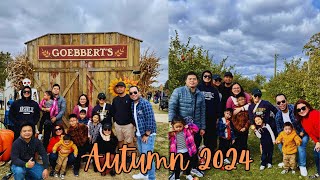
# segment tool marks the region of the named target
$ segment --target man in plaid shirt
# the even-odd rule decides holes
[[[131,107],[136,126],[137,145],[140,153],[145,153],[145,154],[149,151],[153,152],[156,135],[156,123],[152,106],[149,101],[141,97],[141,93],[139,92],[139,88],[136,86],[131,86],[129,90],[129,93],[130,97],[133,101]],[[155,172],[155,163],[153,160],[151,170],[148,171],[147,174],[141,174],[141,173],[133,175],[133,179],[147,179],[152,180],[156,179]]]

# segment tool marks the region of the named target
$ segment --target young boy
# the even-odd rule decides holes
[[[89,120],[86,116],[86,110],[82,109],[81,111],[80,109],[79,117],[80,117],[78,121],[79,123],[83,124],[88,125]]]
[[[68,132],[69,135],[70,133],[71,139],[76,145],[78,149],[78,155],[74,163],[74,169],[73,167],[74,174],[75,176],[79,176],[79,171],[81,163],[81,156],[85,154],[88,151],[90,151],[89,146],[90,148],[88,141],[88,127],[85,125],[78,122],[77,115],[75,114],[70,114],[69,116],[69,120],[70,126]]]
[[[69,153],[63,153],[63,150],[71,150],[72,148],[74,155],[74,157],[77,157],[78,153],[78,150],[76,145],[71,140],[71,139],[70,135],[66,134],[67,135],[64,135],[60,141],[54,145],[53,149],[53,153],[56,153],[57,149],[60,148],[58,155],[57,164],[55,168],[55,172],[54,177],[58,177],[58,173],[60,170],[60,178],[63,179],[64,179],[66,169],[68,158]]]
[[[235,141],[235,137],[233,131],[233,129],[231,121],[233,111],[231,108],[227,108],[224,112],[224,116],[223,118],[219,118],[217,125],[217,134],[219,138],[219,148],[222,152],[224,157],[225,157],[227,152]],[[230,164],[230,162],[226,157],[224,160],[224,163],[229,164]]]
[[[278,144],[283,143],[282,149],[283,155],[284,170],[280,173],[283,174],[288,173],[290,167],[292,171],[292,174],[296,174],[294,170],[296,166],[296,156],[298,145],[299,147],[302,141],[301,138],[297,135],[296,131],[293,129],[293,125],[289,122],[285,122],[284,125],[284,129],[279,135],[276,139],[276,143]]]

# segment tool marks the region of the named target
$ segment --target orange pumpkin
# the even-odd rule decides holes
[[[6,129],[0,129],[0,161],[8,161],[10,160],[10,156],[12,145],[14,138],[14,132],[10,130]]]

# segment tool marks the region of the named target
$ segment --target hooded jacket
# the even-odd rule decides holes
[[[221,117],[221,106],[220,101],[219,92],[216,88],[212,86],[212,79],[211,77],[210,82],[209,83],[205,83],[203,80],[203,77],[204,73],[209,73],[210,75],[212,77],[212,73],[209,71],[203,71],[201,78],[202,76],[201,82],[197,87],[205,97],[206,111],[206,122],[211,121],[216,125],[216,121],[218,117]]]
[[[35,125],[38,123],[40,116],[40,109],[38,103],[31,99],[32,92],[30,87],[26,86],[21,91],[21,96],[22,98],[13,102],[10,109],[9,114],[9,119],[13,121],[15,127],[19,128],[22,123],[25,122],[31,123]],[[23,92],[25,89],[29,89],[30,91],[30,98],[26,98],[23,93]]]

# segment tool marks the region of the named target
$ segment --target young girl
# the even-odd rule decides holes
[[[88,122],[88,131],[89,143],[91,147],[92,150],[92,148],[94,143],[95,143],[100,132],[99,132],[102,126],[102,124],[100,122],[100,115],[96,113],[94,114],[93,114],[92,118],[93,119]],[[95,165],[94,166],[94,171],[97,172],[97,169]]]
[[[260,170],[264,170],[267,165],[267,168],[271,168],[272,166],[272,160],[273,152],[275,141],[275,137],[273,132],[269,124],[264,123],[262,115],[257,115],[254,117],[255,125],[256,125],[254,131],[256,135],[260,140],[260,143],[262,147],[262,151],[261,162]]]
[[[107,152],[111,154],[109,161],[112,162],[114,158],[114,156],[116,152],[116,148],[118,143],[118,139],[117,138],[114,134],[112,130],[112,125],[108,123],[106,123],[100,129],[99,134],[96,141],[98,144],[98,150],[100,155],[104,155],[102,156],[104,157],[100,158],[100,164],[104,164],[106,160],[105,156]],[[109,169],[105,168],[107,169],[103,172],[101,172],[101,175],[104,176],[109,173],[110,173],[111,176],[115,176],[116,173],[115,172],[114,167],[113,169]]]
[[[55,117],[58,113],[58,107],[57,100],[55,100],[53,95],[51,91],[45,91],[44,96],[39,105],[39,106],[43,113],[40,121],[39,134],[39,138],[43,137],[42,136],[42,132],[43,128],[44,125],[44,131],[43,144],[45,148],[47,148],[49,141],[51,135],[52,127],[51,117]]]
[[[184,166],[188,160],[191,162],[191,159],[196,158],[197,158],[196,152],[197,152],[196,146],[194,140],[194,134],[198,132],[199,128],[194,124],[190,121],[186,126],[186,124],[185,120],[181,117],[179,116],[175,116],[171,122],[172,126],[172,130],[169,134],[170,146],[170,152],[177,153],[181,153],[183,156]],[[175,167],[175,179],[180,179],[180,158],[178,158]],[[187,180],[192,180],[193,178],[190,173],[191,173],[191,169],[192,165],[189,164],[185,172],[187,176],[186,177]]]

